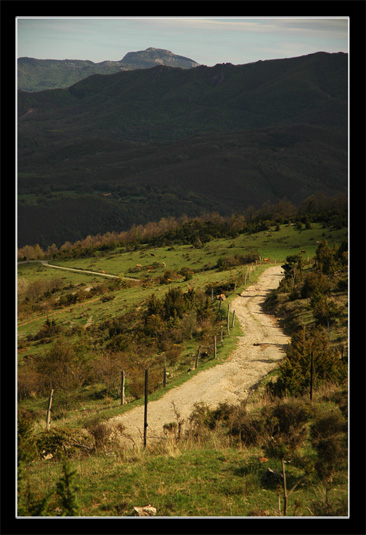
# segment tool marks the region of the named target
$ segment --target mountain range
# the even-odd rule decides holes
[[[90,76],[68,87],[34,93],[19,91],[18,106],[18,246],[37,243],[43,246],[81,239],[89,234],[125,229],[137,224],[183,214],[193,216],[213,210],[226,215],[286,198],[297,205],[308,196],[320,192],[330,196],[346,190],[348,177],[348,54],[317,53],[305,56],[240,65],[222,64],[185,69],[162,65]]]
[[[150,47],[144,51],[132,52],[127,53],[120,61],[105,61],[97,63],[86,60],[75,60],[67,59],[63,60],[45,59],[40,59],[25,57],[18,58],[18,89],[25,91],[40,91],[45,89],[60,88],[65,88],[85,78],[94,74],[108,74],[136,69],[145,69],[154,67],[158,65],[164,65],[186,69],[198,66],[196,62],[183,56],[176,55],[167,50]]]

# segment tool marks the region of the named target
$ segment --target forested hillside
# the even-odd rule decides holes
[[[166,217],[195,216],[214,211],[226,216],[253,207],[257,209],[266,202],[276,203],[285,197],[297,206],[308,196],[320,192],[331,197],[347,188],[348,175],[347,136],[347,55],[318,53],[307,56],[235,66],[228,64],[187,69],[160,66],[108,75],[92,76],[67,88],[30,94],[19,91],[19,168],[18,183],[19,245],[40,243],[43,247],[84,238],[89,234],[126,230],[134,224],[143,224]]]

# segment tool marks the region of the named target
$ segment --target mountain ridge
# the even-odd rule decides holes
[[[104,128],[102,123],[108,116],[108,131],[115,127],[114,136],[126,139],[141,141],[167,141],[184,138],[202,132],[231,131],[286,124],[296,121],[332,128],[339,127],[344,130],[347,124],[347,55],[322,53],[285,60],[272,60],[243,65],[219,64],[213,67],[199,66],[193,69],[186,70],[160,66],[145,70],[124,71],[108,75],[94,75],[78,82],[67,89],[36,93],[19,92],[19,116],[24,115],[30,108],[35,109],[39,102],[39,112],[45,116],[49,109],[66,109],[76,117],[79,112],[91,127]],[[87,109],[91,110],[89,117],[84,117]],[[136,135],[145,128],[145,135]],[[318,111],[327,114],[323,118]]]
[[[47,89],[51,89],[68,87],[77,82],[85,78],[94,74],[111,74],[115,72],[132,70],[142,68],[153,68],[157,63],[180,68],[191,68],[199,65],[195,61],[167,50],[150,47],[143,51],[129,52],[120,60],[115,61],[107,60],[96,63],[90,60],[64,59],[65,60],[46,59],[42,59],[23,57],[18,58],[18,88],[23,91],[41,91]]]
[[[165,217],[183,215],[194,216],[213,211],[226,215],[245,211],[249,206],[259,207],[265,202],[276,202],[285,197],[298,206],[307,196],[317,193],[333,196],[347,189],[348,171],[348,148],[347,55],[319,53],[285,60],[272,60],[239,66],[220,64],[213,67],[200,66],[187,70],[158,65],[153,68],[127,71],[106,75],[94,75],[67,88],[33,93],[19,92],[18,158],[19,226],[20,246],[32,242],[47,243],[78,240],[88,234],[129,228],[134,224],[145,223]],[[67,213],[68,222],[62,220]]]

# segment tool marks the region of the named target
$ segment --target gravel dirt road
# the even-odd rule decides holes
[[[283,275],[281,266],[273,266],[263,272],[256,283],[247,288],[231,303],[231,310],[235,310],[236,317],[243,327],[243,335],[239,339],[237,347],[226,361],[210,369],[197,374],[184,384],[169,391],[160,399],[148,403],[147,428],[147,443],[164,438],[163,425],[176,421],[176,410],[180,415],[186,422],[194,408],[195,403],[202,402],[215,409],[219,402],[234,404],[244,401],[265,375],[275,368],[284,356],[284,352],[289,339],[281,330],[275,318],[263,312],[262,305],[269,291],[277,287]],[[121,422],[125,428],[124,435],[130,437],[125,444],[142,444],[144,421],[144,407],[140,406],[108,421],[111,426]]]

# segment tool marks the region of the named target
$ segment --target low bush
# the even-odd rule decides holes
[[[327,481],[331,481],[336,470],[345,467],[347,463],[347,458],[348,446],[347,442],[348,425],[346,419],[337,407],[332,413],[324,412],[320,412],[311,427],[310,432],[311,442],[313,447],[317,453],[317,461],[315,464],[315,468],[319,476]]]
[[[318,328],[306,331],[304,327],[293,334],[291,338],[291,342],[286,352],[286,357],[281,363],[279,367],[279,374],[275,382],[271,381],[267,387],[269,392],[277,396],[282,397],[287,395],[294,396],[302,395],[310,391],[311,378],[313,375],[313,386],[319,386],[328,382],[332,383],[339,384],[347,377],[347,366],[339,357],[337,352],[330,347],[327,334],[324,329]]]

